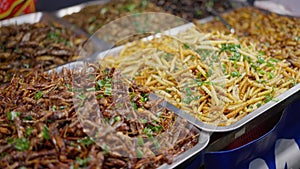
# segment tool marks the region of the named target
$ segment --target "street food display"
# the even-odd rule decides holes
[[[109,68],[105,69],[94,65],[89,65],[90,68],[95,68],[93,74],[96,78],[92,81],[93,85],[93,90],[85,89],[88,91],[92,91],[96,92],[98,105],[105,121],[119,132],[137,141],[136,149],[133,147],[129,148],[125,146],[113,147],[109,149],[105,146],[96,144],[97,138],[90,137],[84,131],[84,127],[78,118],[79,114],[75,112],[76,106],[73,102],[74,98],[81,102],[88,102],[88,94],[79,94],[72,91],[73,86],[72,79],[74,77],[81,76],[81,72],[64,69],[61,74],[53,72],[51,74],[40,72],[32,72],[28,74],[23,78],[17,77],[13,78],[10,84],[0,89],[0,118],[1,122],[0,127],[0,138],[1,168],[14,168],[25,167],[50,168],[54,167],[63,168],[76,168],[80,167],[99,168],[155,168],[165,163],[172,163],[173,159],[180,154],[189,149],[198,143],[199,134],[183,118],[176,123],[177,117],[173,112],[163,107],[151,112],[151,107],[153,107],[161,101],[149,100],[150,89],[133,84],[129,84],[127,90],[132,108],[131,113],[138,113],[143,115],[129,116],[124,112],[114,111],[110,108],[113,103],[112,85],[113,81],[114,68]],[[123,156],[119,152],[119,148],[131,155],[129,156]],[[155,139],[162,135],[164,140]],[[147,139],[153,139],[153,142],[146,142]],[[144,142],[148,146],[143,146]],[[177,134],[175,138],[173,134]]]
[[[113,56],[104,58],[100,63],[113,66],[122,70],[122,73],[133,79],[139,84],[147,86],[156,93],[168,99],[168,101],[195,116],[203,122],[210,123],[217,125],[230,125],[253,111],[262,105],[272,100],[292,87],[300,82],[300,77],[299,68],[290,67],[290,63],[284,60],[275,59],[257,51],[255,44],[240,43],[238,40],[230,35],[225,35],[219,32],[203,33],[198,32],[194,27],[186,31],[182,31],[176,36],[166,35],[147,42],[142,41],[131,44],[125,47],[120,53],[118,57]]]
[[[86,37],[76,34],[59,23],[53,23],[40,22],[32,24],[26,23],[18,25],[14,24],[0,27],[0,59],[1,63],[0,70],[0,83],[5,83],[10,81],[14,74],[21,75],[30,72],[33,68],[37,68],[47,70],[54,68],[65,63],[79,59],[79,52],[86,39]]]
[[[300,19],[295,17],[289,17],[267,12],[251,7],[242,7],[244,8],[239,8],[227,13],[222,15],[227,22],[235,29],[236,33],[235,35],[240,38],[241,41],[257,43],[257,49],[265,54],[265,55],[279,59],[285,59],[297,67],[300,67]],[[229,33],[223,23],[216,19],[210,22],[202,24],[196,23],[200,31],[209,32],[213,30],[217,30],[222,31]]]
[[[76,25],[91,34],[95,33],[97,30],[106,24],[110,22],[125,16],[138,13],[147,12],[164,12],[164,10],[156,6],[147,0],[113,0],[113,1],[106,3],[97,5],[93,5],[87,6],[80,10],[79,12],[68,15],[65,15],[63,18],[73,24]]]
[[[150,0],[150,2],[152,2],[158,6],[163,8],[165,10],[173,14],[189,21],[194,21],[192,20],[204,18],[210,16],[211,14],[208,9],[208,8],[212,8],[221,13],[226,11],[232,9],[232,6],[230,2],[229,4],[229,0],[200,0]]]
[[[85,3],[50,13],[40,12],[0,22],[0,168],[172,168],[186,162],[199,154],[209,144],[210,132],[222,132],[237,131],[236,128],[254,123],[256,118],[271,111],[278,111],[299,97],[300,85],[300,19],[295,17],[279,15],[248,6],[235,9],[229,1],[207,0],[192,1],[174,0],[170,1],[160,0],[107,0]],[[221,12],[219,18],[207,17],[212,14],[217,15]],[[115,48],[104,51],[109,45]]]

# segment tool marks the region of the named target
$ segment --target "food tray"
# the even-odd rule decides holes
[[[91,52],[93,53],[97,51],[103,51],[111,48],[112,45],[109,44],[105,42],[94,37],[90,37],[90,35],[82,30],[73,25],[72,25],[65,21],[55,16],[50,13],[44,12],[37,12],[35,13],[28,14],[0,21],[0,28],[1,26],[14,25],[12,24],[20,25],[25,23],[32,24],[40,22],[43,22],[51,24],[52,23],[58,23],[64,27],[71,30],[73,34],[77,35],[78,36],[87,40],[85,43],[84,48],[81,49],[81,52],[86,52],[82,54],[85,56],[83,57],[87,57],[91,55],[92,54],[87,52]]]
[[[272,111],[278,111],[283,107],[297,99],[300,98],[300,83],[292,88],[275,98],[276,101],[271,101],[267,103],[250,113],[249,114],[238,121],[230,125],[226,126],[218,126],[202,122],[186,112],[181,110],[176,110],[175,112],[189,121],[201,129],[208,132],[225,132],[232,131],[241,127],[257,117],[265,113],[272,113]],[[116,55],[126,46],[121,46],[96,54],[95,58],[100,59],[106,56],[112,55]],[[184,25],[165,31],[165,33],[174,35],[181,31],[183,31],[193,26],[192,22]],[[211,17],[207,18],[205,18],[199,21],[206,22],[212,19],[211,18]],[[171,108],[173,110],[177,109],[176,107],[170,104],[166,105]],[[154,37],[150,36],[141,40],[145,40],[144,41],[150,40]],[[155,35],[154,36],[158,38],[161,34],[159,33]]]
[[[208,145],[210,137],[209,133],[201,131],[199,131],[200,133],[199,137],[198,142],[195,146],[181,154],[175,158],[172,164],[166,164],[166,163],[159,167],[158,169],[168,169],[177,167],[181,165],[188,165],[183,163],[187,161],[187,160],[197,155],[199,155],[202,150]]]
[[[165,169],[174,168],[179,166],[186,165],[188,165],[183,162],[185,162],[193,157],[201,155],[201,151],[206,148],[210,140],[210,133],[203,131],[200,130],[194,125],[187,120],[188,124],[192,124],[192,128],[189,130],[192,130],[199,134],[198,141],[198,143],[193,147],[176,157],[175,157],[173,162],[170,164],[166,164],[166,163],[160,166],[159,169]],[[70,69],[76,69],[80,71],[80,69],[85,63],[85,61],[77,61],[75,62],[69,63],[62,66],[60,66],[56,68],[55,69],[56,72],[61,72],[63,68]],[[165,101],[163,101],[158,105],[164,107],[165,107],[170,110],[175,112],[174,113],[178,115],[177,111],[179,110],[177,109],[171,109],[174,107],[169,107],[169,103]],[[156,95],[151,93],[149,97],[150,99],[157,100],[158,98]],[[183,117],[177,116],[181,119]],[[100,53],[100,55],[102,54],[104,53]],[[50,72],[53,71],[52,69]],[[117,48],[120,49],[120,47]]]
[[[74,6],[64,8],[57,11],[53,12],[54,15],[61,18],[67,15],[68,15],[78,12],[85,7],[93,5],[99,5],[104,4],[109,2],[111,0],[99,0],[97,1],[92,1],[84,3],[79,4]]]

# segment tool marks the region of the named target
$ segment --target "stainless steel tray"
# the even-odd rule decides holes
[[[299,98],[300,98],[300,84],[298,84],[284,93],[275,98],[276,101],[271,101],[265,104],[259,108],[250,113],[249,114],[238,121],[228,126],[218,126],[210,124],[205,123],[199,120],[188,113],[184,111],[180,110],[176,107],[168,103],[168,107],[175,111],[179,116],[183,117],[201,129],[208,132],[225,132],[232,131],[241,127],[257,117],[265,113],[272,113],[272,111],[275,111],[283,106],[285,106]],[[96,60],[99,60],[106,56],[112,55],[117,56],[120,51],[124,48],[124,46],[120,46],[100,53],[96,53],[95,55]],[[184,25],[165,31],[165,33],[171,34],[173,35],[185,30],[193,26],[192,22]],[[154,36],[159,37],[161,36],[160,32],[159,34],[154,35],[143,39],[144,41],[151,40]],[[207,18],[205,18],[199,21],[206,22],[212,19],[211,18],[211,17]]]
[[[43,21],[49,21],[48,19],[52,18],[48,14],[41,12],[37,12],[35,13],[34,13],[23,15],[16,17],[0,21],[0,26],[10,25],[14,24],[18,25],[26,23],[30,23],[31,24]]]
[[[200,152],[206,148],[210,140],[210,133],[203,131],[199,129],[193,124],[188,120],[183,117],[181,117],[179,113],[178,114],[179,109],[173,109],[173,107],[169,107],[169,103],[165,101],[162,101],[159,105],[168,109],[169,110],[173,111],[177,116],[179,118],[186,120],[189,125],[191,125],[190,131],[191,130],[192,130],[197,133],[199,133],[198,142],[195,146],[186,151],[174,158],[174,160],[171,165],[166,163],[160,166],[159,169],[165,169],[174,168],[181,165],[189,159],[196,156],[202,155]],[[58,67],[53,70],[48,71],[48,73],[51,73],[52,71],[61,72],[63,68],[69,69],[70,70],[75,69],[79,71],[84,67],[85,63],[90,61],[91,60],[87,60],[85,61],[78,61],[69,63]],[[149,97],[149,98],[153,100],[157,100],[160,98],[155,95],[156,94],[151,93]],[[122,47],[118,47],[111,50],[115,50],[118,49],[118,50],[122,49]],[[102,54],[104,53],[100,53],[100,55]]]
[[[97,1],[92,1],[73,6],[64,8],[57,11],[53,12],[54,15],[58,17],[63,17],[67,15],[71,15],[71,14],[79,12],[82,9],[88,6],[97,5],[99,5],[104,4],[109,2],[111,0],[95,0]]]
[[[43,22],[51,24],[54,23],[58,23],[65,27],[70,29],[76,35],[81,36],[87,39],[89,38],[89,34],[88,34],[81,30],[76,28],[64,21],[56,17],[49,13],[45,12],[35,12],[37,13],[32,13],[23,15],[16,17],[0,21],[0,27],[2,26],[13,25],[13,24],[17,25],[26,24],[24,23],[32,24],[40,22]]]
[[[208,145],[210,137],[209,133],[208,133],[201,131],[199,137],[198,142],[195,146],[181,154],[175,158],[172,164],[166,164],[166,163],[159,167],[158,169],[168,169],[177,167],[182,164],[186,161],[194,156],[199,155],[200,152],[204,150],[204,148]]]
[[[28,14],[0,21],[0,27],[14,24],[18,25],[25,24],[25,23],[32,24],[40,22],[43,22],[51,24],[54,23],[58,23],[64,27],[71,30],[74,34],[78,36],[86,39],[85,46],[85,47],[89,49],[80,49],[83,51],[88,51],[93,53],[84,53],[88,56],[89,56],[97,51],[103,51],[111,48],[112,45],[109,44],[101,40],[94,37],[91,37],[89,34],[73,25],[57,17],[50,13],[44,12],[37,12],[35,13]]]

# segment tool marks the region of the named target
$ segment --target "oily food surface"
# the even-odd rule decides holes
[[[227,22],[236,30],[236,36],[240,38],[240,41],[251,42],[257,43],[257,50],[264,52],[267,56],[279,59],[286,59],[290,62],[295,66],[300,67],[300,19],[291,17],[282,16],[272,13],[265,13],[257,9],[249,7],[244,7],[232,11],[228,13],[222,15]],[[221,22],[215,19],[211,22],[203,24],[196,23],[199,30],[205,32],[210,32],[214,30],[223,31],[230,33]]]
[[[10,84],[0,89],[0,138],[1,168],[35,167],[40,168],[71,168],[85,167],[92,168],[155,168],[165,163],[172,163],[173,158],[197,144],[199,135],[185,120],[177,118],[174,113],[162,107],[155,106],[160,102],[150,100],[148,96],[150,90],[130,83],[123,92],[127,91],[131,114],[139,114],[135,116],[129,116],[126,111],[118,111],[113,98],[113,90],[121,86],[113,85],[114,68],[108,69],[102,69],[95,65],[88,65],[87,68],[95,71],[85,75],[95,77],[89,80],[89,88],[80,89],[80,83],[72,83],[82,76],[82,72],[71,72],[65,69],[61,74],[54,73],[48,74],[34,71],[23,78],[13,78]],[[107,134],[106,140],[111,142],[101,142],[107,132],[105,128],[101,130],[100,135],[91,138],[85,133],[90,133],[95,130],[97,120],[102,120],[108,125],[125,135],[127,142],[120,142],[119,137]],[[75,113],[82,108],[89,110],[91,118],[82,118],[87,114]],[[91,95],[96,96],[96,105],[87,106]],[[98,106],[101,111],[101,119],[97,115],[96,111],[93,106]],[[119,152],[126,152],[129,156],[124,156]],[[87,129],[87,125],[94,126]],[[155,111],[150,107],[156,107]]]
[[[228,0],[217,1],[213,0],[150,0],[150,2],[152,2],[158,6],[163,8],[165,10],[173,14],[189,21],[191,21],[195,19],[198,19],[207,17],[211,15],[206,9],[208,8],[212,8],[219,12],[223,12],[227,10],[232,8],[232,7]]]
[[[256,46],[251,43],[240,42],[235,38],[230,35],[225,35],[219,32],[207,33],[200,33],[194,28],[184,31],[175,36],[166,35],[147,42],[140,41],[127,46],[120,52],[119,56],[115,56],[105,57],[101,63],[107,65],[119,68],[122,74],[126,75],[128,79],[133,79],[136,83],[147,86],[157,94],[166,98],[169,102],[193,115],[201,121],[216,125],[230,125],[253,111],[262,105],[272,100],[292,87],[299,82],[300,78],[299,68],[291,67],[290,63],[285,60],[276,59],[267,56],[261,52],[256,52]]]
[[[38,68],[48,70],[68,62],[75,60],[79,58],[79,51],[81,47],[86,39],[86,37],[76,35],[71,31],[61,25],[56,23],[50,24],[42,22],[41,23],[16,25],[2,26],[0,29],[0,59],[1,63],[0,68],[0,83],[4,83],[9,82],[13,75],[15,74],[19,75],[28,73],[34,68]]]
[[[146,0],[118,0],[120,1],[115,0],[101,5],[96,5],[88,6],[82,9],[80,12],[69,15],[62,17],[71,23],[72,23],[78,26],[91,34],[95,33],[97,30],[106,24],[110,22],[125,16],[132,14],[144,12],[162,12],[164,11],[160,8],[151,3]]]

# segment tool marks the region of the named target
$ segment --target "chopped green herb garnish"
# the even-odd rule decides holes
[[[221,65],[222,69],[223,72],[227,72],[227,68],[226,64],[222,63]]]
[[[2,158],[6,156],[7,155],[9,154],[5,152],[3,152],[0,154],[0,158],[1,156]]]
[[[116,116],[114,119],[115,122],[117,122],[121,120],[121,117],[120,116]]]
[[[197,95],[195,98],[195,100],[199,100],[201,97],[201,95]]]
[[[28,136],[30,136],[32,132],[34,129],[31,127],[29,127],[26,131],[25,135]]]
[[[76,97],[81,100],[83,101],[88,97],[85,95],[77,95]]]
[[[263,51],[259,51],[260,56],[261,55],[265,55],[265,52]]]
[[[233,53],[233,54],[230,58],[229,56],[229,60],[235,61],[239,61],[241,57],[241,54],[237,52]]]
[[[140,122],[144,124],[148,122],[147,121],[146,119],[140,119]]]
[[[182,103],[183,102],[187,104],[189,104],[194,100],[193,96],[189,96],[187,97],[182,99]]]
[[[240,77],[242,75],[237,71],[233,71],[231,74],[232,77]]]
[[[169,61],[171,58],[172,54],[171,53],[167,53],[163,55],[162,54],[162,58],[163,58],[167,61]]]
[[[260,103],[259,103],[255,106],[260,107],[263,105]]]
[[[56,105],[53,105],[51,108],[52,111],[55,111],[57,109]]]
[[[49,130],[47,126],[45,124],[42,130],[42,135],[44,139],[49,140],[50,138]]]
[[[89,91],[93,91],[97,90],[93,87],[89,88],[87,88],[86,91],[91,92]]]
[[[272,100],[273,98],[269,92],[268,94],[266,94],[264,102],[266,103]]]
[[[108,11],[108,8],[107,7],[103,7],[100,11],[100,14],[103,15]]]
[[[257,72],[263,75],[265,75],[267,72],[261,69],[262,70],[260,70]]]
[[[90,137],[87,136],[79,140],[77,140],[77,142],[85,145],[88,146],[94,143],[94,140]]]
[[[270,72],[268,75],[270,80],[271,79],[274,78],[275,74],[274,76],[274,73]]]
[[[273,62],[276,63],[280,61],[274,58],[271,59],[268,60],[271,62]]]
[[[155,141],[153,142],[156,149],[159,149],[160,147],[160,145],[158,141],[157,140],[153,140]]]
[[[95,83],[97,83],[97,85],[96,89],[98,90],[106,84],[106,81],[102,80],[99,80]],[[98,88],[97,89],[97,87],[98,87]]]
[[[242,47],[238,44],[239,45],[231,44],[221,44],[221,47],[220,52],[227,51],[234,52],[238,52],[236,51]]]
[[[90,160],[90,158],[88,157],[84,159],[82,159],[78,157],[76,157],[76,163],[83,167],[86,167],[87,164]]]
[[[270,59],[267,63],[268,68],[269,67],[271,67],[275,68],[275,65],[272,63],[271,63]]]
[[[137,145],[141,147],[144,145],[144,141],[142,137],[138,137],[137,140]]]
[[[197,16],[201,16],[203,14],[201,10],[197,10],[196,13]]]
[[[128,4],[123,8],[128,12],[133,12],[137,6],[136,4]]]
[[[112,93],[112,84],[111,83],[107,83],[103,86],[105,87],[104,95],[110,96]]]
[[[14,148],[19,151],[24,151],[29,149],[29,140],[26,138],[16,138],[13,140]]]
[[[158,116],[160,118],[162,114],[162,112],[158,112],[157,114],[157,118]]]
[[[148,126],[151,130],[152,131],[151,134],[153,132],[158,133],[162,128],[162,126],[154,126],[148,125]]]
[[[25,115],[24,120],[33,120],[32,116],[28,115],[30,116],[26,116]]]
[[[107,145],[105,144],[104,144],[100,147],[103,149],[104,153],[104,155],[108,155],[109,154],[109,150]]]
[[[213,72],[214,71],[210,68],[209,67],[207,74],[206,72],[206,77],[208,77],[212,76]]]
[[[66,106],[60,106],[59,109],[62,110],[66,108]]]
[[[213,55],[212,58],[213,63],[214,62],[218,62],[220,58],[218,55]]]
[[[148,136],[152,136],[152,130],[150,128],[146,127],[143,129],[143,133],[147,134]]]
[[[43,94],[43,92],[42,91],[38,91],[34,96],[34,99],[37,100],[41,98],[42,98]]]
[[[141,3],[141,7],[143,8],[147,7],[148,3],[148,0],[142,0]]]
[[[143,157],[143,153],[141,149],[138,147],[137,146],[136,153],[137,158],[142,158]]]
[[[205,83],[199,79],[194,79],[195,83],[199,86],[201,86]]]
[[[7,116],[10,121],[14,121],[15,118],[20,116],[21,113],[19,112],[11,111],[13,112],[9,112],[8,111]]]
[[[101,94],[100,94],[98,95],[97,96],[98,99],[104,98],[105,97]]]
[[[136,109],[138,108],[135,102],[131,102],[131,104],[134,110],[138,110]]]
[[[249,62],[251,61],[251,58],[248,56],[243,56],[243,60]]]
[[[256,61],[260,64],[266,63],[265,62],[265,60],[260,56],[257,57],[258,60]]]
[[[183,47],[186,49],[191,49],[191,46],[189,44],[185,43],[184,42]]]
[[[255,69],[253,70],[257,70],[258,66],[253,63],[250,63],[250,66],[253,68]]]

